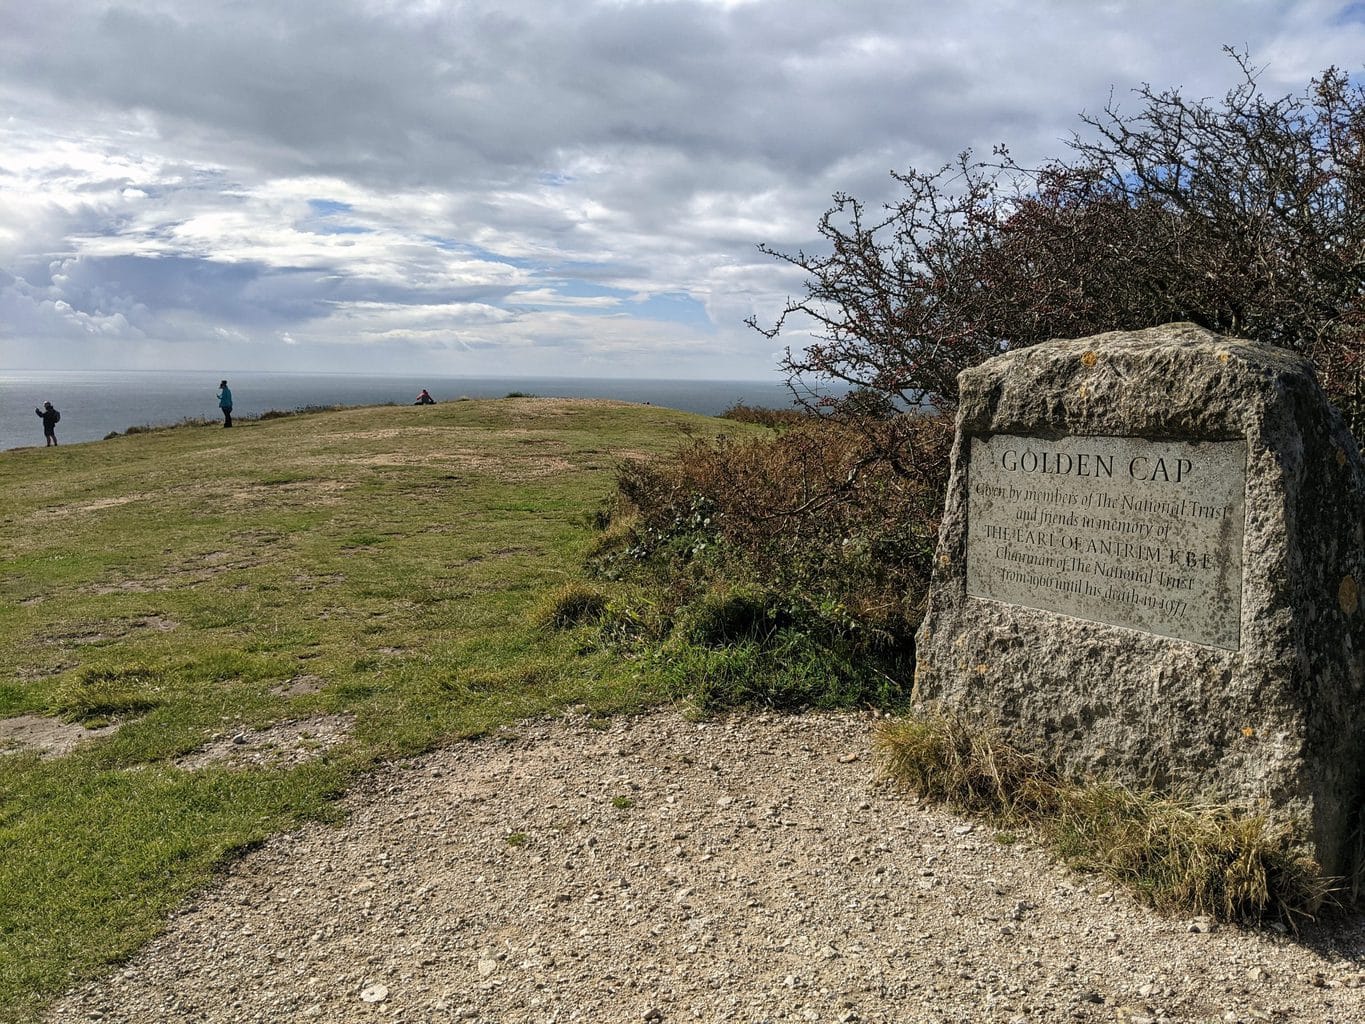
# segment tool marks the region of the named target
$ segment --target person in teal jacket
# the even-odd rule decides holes
[[[229,429],[232,425],[232,419],[231,415],[233,406],[232,394],[225,379],[220,382],[218,395],[219,405],[224,417],[224,427]]]

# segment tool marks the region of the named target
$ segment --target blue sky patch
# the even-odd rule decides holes
[[[1344,5],[1334,18],[1335,24],[1365,23],[1365,2],[1352,2]]]
[[[716,329],[703,304],[687,293],[674,292],[654,295],[643,301],[624,303],[623,310],[637,317],[682,324],[713,334]]]
[[[374,233],[372,229],[354,225],[336,225],[324,224],[316,227],[313,233],[325,235],[357,235]]]
[[[323,217],[330,216],[340,213],[348,213],[353,211],[353,205],[346,203],[332,200],[318,199],[309,199],[308,204],[315,214]]]
[[[544,262],[531,259],[506,256],[486,248],[454,239],[432,235],[423,235],[422,240],[444,251],[458,252],[469,255],[481,260],[508,265],[522,269],[539,269]]]

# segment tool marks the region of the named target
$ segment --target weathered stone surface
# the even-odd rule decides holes
[[[1309,363],[1283,350],[1215,335],[1189,324],[1175,324],[1145,331],[1052,342],[1002,356],[963,374],[951,476],[928,611],[919,635],[915,699],[1001,727],[1015,744],[1050,757],[1070,772],[1176,788],[1301,818],[1327,872],[1350,870],[1365,775],[1365,613],[1358,596],[1365,569],[1365,475],[1356,443],[1318,389]]]

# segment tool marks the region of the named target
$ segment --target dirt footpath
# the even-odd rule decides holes
[[[51,1021],[375,1022],[926,1021],[1191,1022],[1260,1021],[1359,1024],[1365,1020],[1365,925],[1359,919],[1291,937],[1158,917],[1103,881],[1070,873],[1034,847],[917,803],[878,781],[869,745],[871,719],[861,716],[752,717],[697,724],[666,712],[596,724],[582,718],[530,725],[380,770],[348,798],[350,820],[279,837],[235,865],[222,883],[174,916],[164,934],[110,978],[66,995],[48,1016]]]

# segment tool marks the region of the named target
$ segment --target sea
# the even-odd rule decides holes
[[[234,397],[234,418],[248,418],[269,411],[290,411],[311,406],[353,406],[412,403],[420,390],[426,388],[437,402],[471,398],[501,398],[513,393],[542,397],[614,399],[716,416],[736,404],[773,408],[791,408],[794,399],[782,380],[684,380],[547,377],[451,377],[333,373],[250,372],[226,375]],[[34,371],[0,370],[0,450],[44,444],[41,422],[34,409],[49,401],[62,413],[55,433],[60,444],[92,442],[132,427],[168,425],[188,420],[218,420],[217,385],[223,375],[178,371]]]

